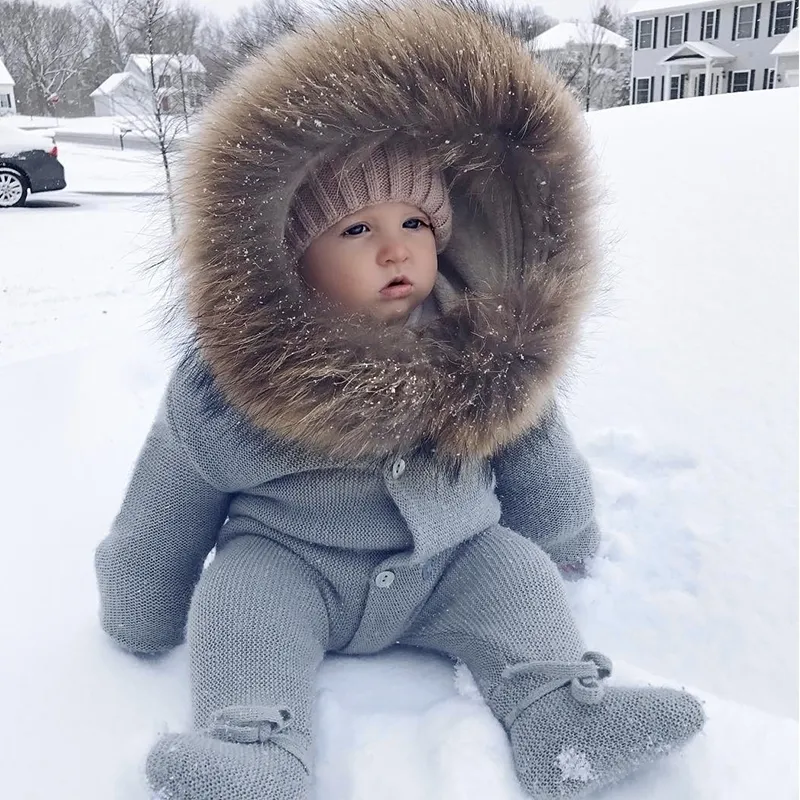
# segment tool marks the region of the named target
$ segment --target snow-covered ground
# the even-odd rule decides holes
[[[664,680],[696,689],[707,701],[708,731],[686,751],[600,796],[606,800],[788,800],[797,796],[797,549],[798,91],[789,89],[612,110],[589,115],[607,191],[601,221],[609,241],[610,284],[566,394],[577,437],[593,463],[605,543],[589,578],[568,587],[589,645],[614,657],[618,681]],[[59,145],[69,190],[34,197],[30,207],[0,214],[0,480],[6,534],[0,600],[6,610],[0,675],[7,723],[0,737],[4,765],[0,795],[28,800],[145,800],[141,761],[155,734],[188,724],[187,663],[183,648],[161,661],[141,662],[114,649],[98,630],[91,552],[108,528],[167,375],[169,356],[153,329],[162,284],[143,269],[165,243],[164,207],[156,192],[161,180],[157,165],[136,154],[63,143]],[[329,657],[319,678],[318,800],[520,800],[501,730],[461,675],[457,690],[452,665],[435,656],[398,650],[368,658]]]

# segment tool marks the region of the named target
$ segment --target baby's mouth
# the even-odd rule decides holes
[[[413,291],[413,285],[403,274],[394,278],[386,284],[380,292],[381,295],[389,299],[400,299],[408,296]]]

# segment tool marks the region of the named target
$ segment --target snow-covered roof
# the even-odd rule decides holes
[[[799,46],[798,32],[800,28],[795,27],[787,34],[770,53],[775,56],[781,56],[796,55],[800,54]]]
[[[536,37],[531,44],[531,49],[541,52],[545,51],[562,50],[571,44],[584,45],[609,45],[624,48],[628,46],[628,41],[623,37],[605,28],[595,24],[586,22],[564,22],[558,24]]]
[[[719,0],[637,0],[626,13],[629,16],[635,16],[640,17],[655,12],[678,11],[704,7],[718,7],[720,4]]]
[[[0,84],[7,85],[15,85],[15,82],[8,71],[3,62],[0,58]]]
[[[175,70],[182,68],[184,72],[206,73],[205,67],[196,55],[164,54],[153,54],[154,68],[161,73],[166,69]],[[131,54],[126,63],[126,68],[132,63],[140,72],[147,73],[150,68],[150,56],[146,54]]]
[[[119,72],[111,75],[96,89],[90,94],[90,98],[101,95],[109,95],[121,85],[132,77],[131,73],[125,72]]]
[[[680,52],[685,51],[699,55],[706,58],[725,60],[735,59],[734,55],[720,47],[705,41],[688,41],[671,50],[667,55],[660,63],[664,65],[682,57]]]

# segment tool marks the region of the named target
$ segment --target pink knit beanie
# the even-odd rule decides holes
[[[424,151],[411,143],[392,142],[379,145],[360,158],[354,156],[322,163],[312,171],[293,197],[287,227],[287,243],[298,255],[302,255],[313,239],[347,216],[365,207],[385,202],[404,202],[417,207],[428,215],[431,221],[438,252],[443,252],[450,237],[452,221],[452,213],[447,191],[441,171],[433,167]]]

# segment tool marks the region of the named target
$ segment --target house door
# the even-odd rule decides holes
[[[708,86],[706,86],[707,75],[705,69],[696,69],[690,71],[690,97],[696,97],[717,94],[719,94],[722,81],[722,74],[723,70],[720,68],[710,69]]]

